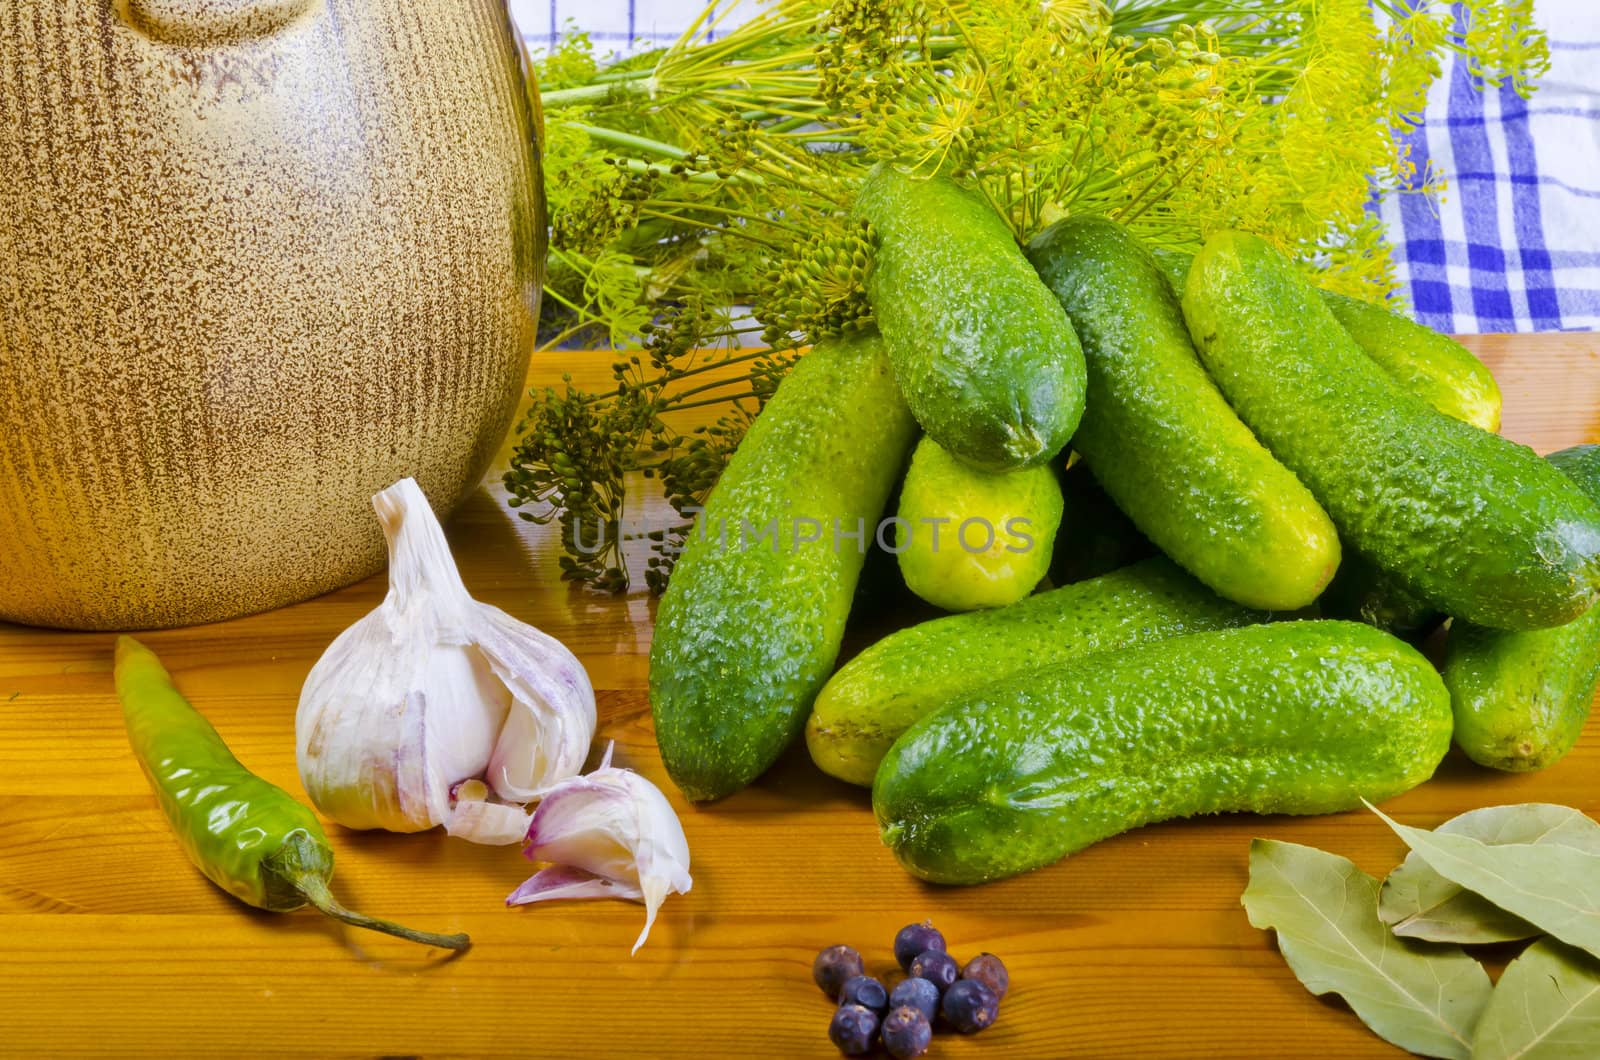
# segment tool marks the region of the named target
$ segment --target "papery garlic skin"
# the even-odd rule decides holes
[[[596,726],[595,696],[581,663],[557,640],[468,595],[435,515],[414,480],[407,478],[372,498],[388,542],[390,590],[382,604],[337,637],[308,674],[296,713],[297,755],[302,781],[315,806],[331,819],[352,828],[418,832],[444,823],[450,833],[481,842],[511,844],[523,837],[529,817],[519,806],[582,769]],[[453,786],[480,777],[501,803],[451,800]]]
[[[530,878],[507,898],[508,906],[562,898],[619,897],[644,902],[647,920],[633,947],[633,953],[646,941],[659,907],[669,893],[687,893],[692,886],[687,838],[675,813],[661,790],[637,772],[610,766],[612,750],[609,746],[600,767],[588,775],[569,779],[547,791],[533,816],[523,853],[532,860],[553,863]]]

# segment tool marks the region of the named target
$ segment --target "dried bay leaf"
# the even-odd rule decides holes
[[[1280,951],[1296,976],[1313,994],[1339,993],[1371,1030],[1397,1046],[1423,1055],[1467,1060],[1473,1029],[1492,989],[1483,967],[1456,946],[1424,943],[1395,937],[1377,917],[1379,882],[1342,857],[1297,844],[1255,839],[1251,846],[1250,881],[1242,899],[1253,927],[1276,930]]]
[[[1368,804],[1404,842],[1438,873],[1565,942],[1600,956],[1600,855],[1555,844],[1489,845],[1470,837],[1403,826]]]
[[[1473,1042],[1473,1060],[1589,1060],[1600,1055],[1600,964],[1593,956],[1546,937],[1533,945],[1507,967],[1480,1019]]]
[[[1379,916],[1398,935],[1432,941],[1476,944],[1518,940],[1540,934],[1539,929],[1457,884],[1431,868],[1419,854],[1413,852],[1384,881],[1380,895]],[[1600,825],[1571,807],[1535,803],[1483,808],[1462,814],[1439,826],[1434,832],[1468,836],[1488,845],[1549,843],[1600,854]]]

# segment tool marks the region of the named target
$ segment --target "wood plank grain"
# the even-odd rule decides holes
[[[110,637],[0,626],[0,1054],[216,1056],[836,1056],[824,1034],[830,1008],[809,980],[810,960],[820,946],[844,940],[861,947],[874,971],[888,971],[891,934],[906,921],[932,916],[961,955],[990,949],[1006,958],[1015,984],[998,1025],[977,1039],[939,1038],[935,1056],[1393,1056],[1338,1004],[1310,998],[1240,908],[1249,838],[1262,835],[1330,848],[1379,875],[1402,857],[1400,842],[1364,812],[1313,818],[1224,817],[1154,826],[1107,841],[1047,870],[977,889],[934,888],[907,877],[877,840],[866,793],[821,776],[798,748],[750,790],[710,807],[687,805],[667,781],[651,735],[644,689],[653,601],[641,591],[611,598],[558,583],[554,534],[515,518],[493,478],[448,529],[471,591],[567,641],[600,688],[601,740],[617,739],[619,759],[662,785],[681,815],[694,857],[695,890],[668,900],[648,945],[628,958],[643,910],[617,901],[504,909],[502,899],[530,870],[514,848],[481,848],[443,838],[330,831],[340,860],[335,889],[353,905],[427,929],[471,931],[474,950],[453,960],[304,914],[277,916],[247,910],[213,888],[186,864],[129,755],[109,677]],[[301,680],[331,638],[383,598],[381,578],[292,608],[219,624],[146,637],[246,764],[298,795],[292,719]],[[1507,433],[1542,450],[1600,439],[1600,343],[1588,335],[1470,339],[1503,382]],[[1542,799],[1600,812],[1600,714],[1567,760],[1533,777],[1489,774],[1453,753],[1433,781],[1386,806],[1400,820],[1428,826],[1476,805]],[[601,357],[539,364],[533,382],[543,385],[570,368],[604,379]],[[636,482],[636,503],[656,504]]]

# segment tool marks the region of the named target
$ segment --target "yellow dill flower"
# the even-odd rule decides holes
[[[1550,68],[1548,39],[1537,30],[1533,21],[1533,0],[1466,0],[1463,7],[1467,28],[1461,43],[1472,73],[1497,87],[1507,79],[1511,80],[1515,90],[1526,98],[1534,81]]]

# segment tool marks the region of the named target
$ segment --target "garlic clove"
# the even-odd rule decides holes
[[[427,811],[424,724],[421,698],[394,686],[376,697],[355,694],[347,687],[344,675],[357,673],[363,659],[378,655],[360,643],[372,638],[371,624],[363,620],[341,635],[312,670],[304,689],[296,725],[301,780],[317,808],[330,818],[350,828],[411,832],[433,827]],[[373,673],[373,686],[382,686],[386,679]],[[317,710],[307,710],[307,698],[317,701]]]
[[[663,793],[646,778],[630,770],[610,766],[613,748],[609,746],[600,767],[588,775],[569,778],[547,791],[533,815],[523,851],[530,860],[546,861],[566,872],[541,882],[539,873],[512,894],[530,902],[563,895],[542,893],[567,888],[566,896],[620,895],[622,889],[646,905],[646,922],[632,950],[636,952],[648,936],[661,903],[670,893],[686,893],[691,887],[688,844],[679,821]],[[590,885],[576,892],[585,876],[609,882],[610,890]],[[561,888],[550,881],[562,880]]]
[[[588,755],[597,724],[594,692],[582,664],[563,644],[491,606],[479,604],[482,623],[477,644],[515,704],[503,725],[486,766],[486,780],[502,799],[530,802],[556,782],[579,774]]]
[[[303,784],[320,811],[346,827],[417,831],[444,824],[450,833],[478,842],[508,844],[524,837],[531,817],[520,805],[581,770],[596,728],[594,694],[581,664],[558,640],[467,594],[435,514],[413,479],[404,479],[372,498],[389,544],[389,591],[381,605],[337,637],[308,675],[296,714],[297,754]],[[450,794],[462,781],[487,780],[484,797],[463,800]]]
[[[473,779],[457,785],[443,819],[447,834],[485,845],[507,845],[519,842],[525,835],[531,824],[531,814],[521,806],[492,801],[487,786],[480,780]]]
[[[596,876],[583,870],[568,866],[552,866],[541,870],[517,888],[506,900],[507,905],[529,904],[541,901],[573,898],[612,897],[638,901],[644,897],[638,887]]]
[[[416,679],[424,701],[425,736],[431,776],[460,778],[481,776],[490,763],[491,751],[511,712],[514,695],[495,673],[485,654],[474,644],[436,643],[422,655],[421,671]],[[448,725],[449,732],[438,731]]]

